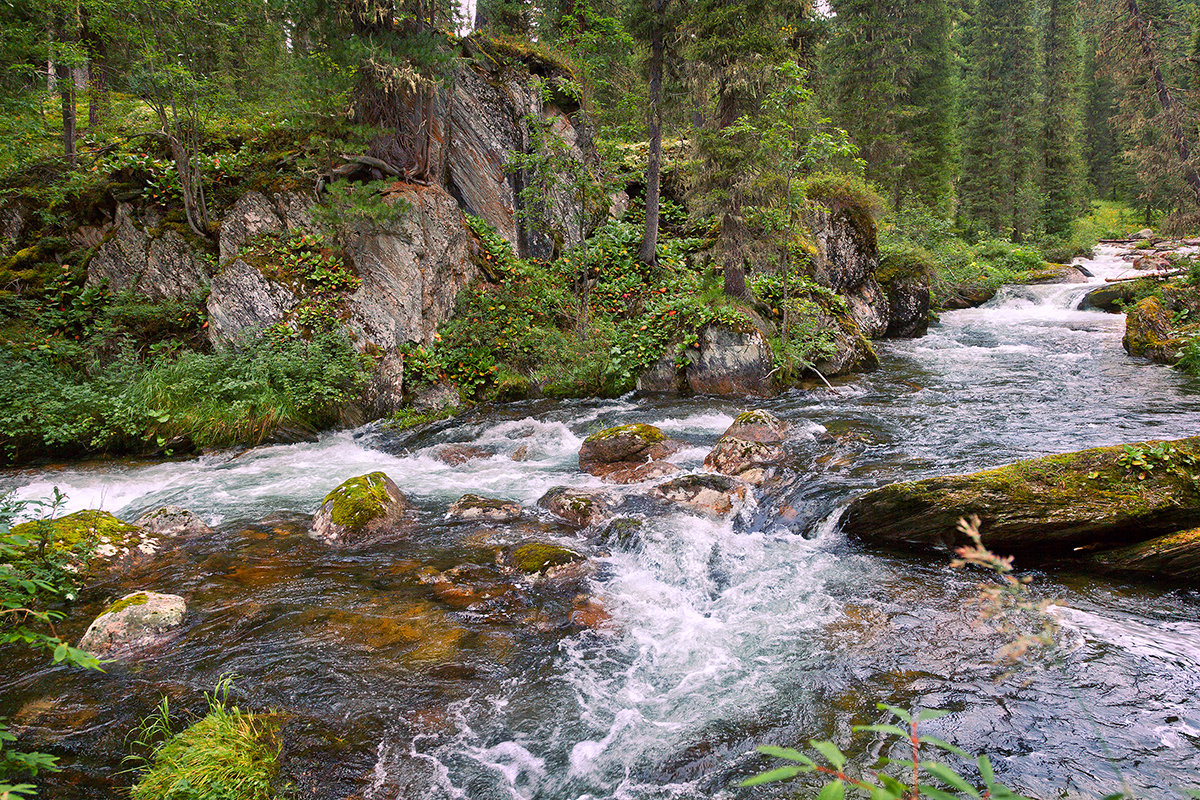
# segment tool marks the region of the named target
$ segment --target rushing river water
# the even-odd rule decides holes
[[[75,508],[104,508],[126,518],[165,503],[189,506],[217,528],[217,536],[169,552],[130,581],[188,597],[190,613],[179,636],[152,659],[97,675],[15,661],[0,707],[33,742],[64,754],[72,769],[48,783],[47,797],[110,797],[125,733],[164,693],[189,706],[225,672],[236,672],[246,704],[288,711],[309,726],[287,746],[322,768],[295,777],[315,797],[344,797],[352,788],[368,798],[662,799],[771,797],[796,789],[736,789],[738,780],[770,765],[753,747],[832,737],[866,760],[880,754],[878,740],[850,738],[850,725],[882,721],[875,701],[953,710],[929,730],[969,750],[989,752],[1004,780],[1037,798],[1099,796],[1128,787],[1140,797],[1170,797],[1200,779],[1200,593],[1068,574],[1035,574],[1034,590],[1061,626],[1056,650],[1011,672],[993,662],[1005,640],[978,618],[978,575],[955,570],[936,558],[894,555],[845,540],[835,527],[838,510],[855,494],[890,481],[986,468],[1026,457],[1112,443],[1200,434],[1200,387],[1195,379],[1126,356],[1120,345],[1123,316],[1074,310],[1088,286],[1008,287],[983,308],[946,313],[922,339],[880,344],[881,369],[842,385],[787,394],[759,404],[792,421],[809,468],[730,522],[675,513],[649,515],[637,536],[623,543],[588,541],[543,517],[516,530],[465,530],[442,521],[447,506],[466,491],[520,501],[530,509],[549,486],[599,486],[577,470],[576,454],[586,434],[615,422],[649,422],[691,445],[676,461],[693,469],[746,403],[708,398],[517,404],[443,423],[408,439],[364,431],[327,434],[316,443],[258,448],[237,458],[67,468],[6,476],[24,497],[39,497],[58,485]],[[598,564],[591,586],[612,617],[604,628],[568,634],[440,606],[417,577],[422,566],[451,567],[472,536],[515,537],[532,530],[584,549]],[[387,472],[417,505],[423,524],[411,539],[366,550],[336,552],[304,535],[305,518],[338,481],[378,468]],[[453,468],[430,457],[433,445],[465,441],[495,450],[492,457]],[[1086,264],[1101,279],[1127,268],[1112,249]],[[64,632],[78,637],[86,618]]]

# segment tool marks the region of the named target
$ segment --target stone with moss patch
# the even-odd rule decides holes
[[[96,510],[83,510],[57,519],[26,522],[12,527],[11,532],[30,543],[17,559],[34,557],[45,540],[45,556],[64,560],[70,569],[78,573],[93,571],[102,565],[111,565],[128,562],[156,553],[160,541],[141,527],[123,521],[108,512]]]
[[[181,596],[147,591],[141,591],[128,594],[111,604],[92,622],[79,643],[79,648],[100,657],[137,650],[158,643],[165,633],[181,624],[186,612],[186,602]]]
[[[135,524],[149,532],[159,536],[170,537],[188,535],[206,535],[212,533],[212,529],[197,515],[185,508],[174,506],[164,506],[145,513],[136,520]]]
[[[406,520],[412,506],[392,480],[384,472],[375,472],[348,479],[333,490],[326,496],[313,521],[311,534],[332,544],[345,544],[369,536],[397,530]]]
[[[452,504],[447,513],[447,519],[461,521],[485,521],[499,523],[514,521],[522,516],[522,507],[519,503],[481,496],[474,494],[466,494]]]
[[[1125,547],[1093,553],[1086,560],[1089,566],[1102,571],[1193,582],[1200,578],[1200,528],[1194,528]]]
[[[1126,352],[1134,356],[1142,356],[1159,363],[1173,363],[1184,342],[1175,336],[1170,315],[1160,299],[1152,296],[1142,300],[1127,314],[1126,329],[1122,342]]]
[[[656,486],[653,492],[654,496],[710,516],[718,517],[728,515],[739,505],[747,500],[749,494],[746,482],[724,475],[700,474],[698,475],[686,475]]]
[[[565,487],[553,487],[538,500],[538,505],[560,518],[578,527],[588,527],[596,524],[606,518],[614,503],[613,497],[606,492],[584,490]]]
[[[1143,479],[1120,464],[1123,447],[1105,447],[1029,460],[973,474],[947,476],[885,486],[854,499],[842,518],[842,529],[849,535],[873,541],[918,548],[950,548],[967,542],[957,528],[958,519],[979,514],[984,544],[999,554],[1019,554],[1023,559],[1044,560],[1078,557],[1077,547],[1128,544],[1200,525],[1200,494],[1188,468],[1173,470],[1160,466]],[[1177,453],[1200,456],[1200,437],[1172,442]],[[1154,443],[1144,443],[1135,447],[1147,448]]]
[[[764,409],[741,413],[705,458],[705,467],[721,474],[738,477],[752,484],[762,483],[766,478],[770,467],[781,463],[787,458],[782,445],[788,429],[788,424]]]
[[[608,428],[593,434],[584,441],[579,454],[579,464],[583,471],[605,478],[616,473],[623,473],[652,461],[661,461],[678,449],[679,445],[667,439],[659,428],[645,424],[626,424]]]
[[[537,574],[558,567],[584,560],[584,556],[568,548],[553,544],[545,543],[528,543],[513,548],[509,555],[509,559],[514,567],[521,572],[528,574]]]

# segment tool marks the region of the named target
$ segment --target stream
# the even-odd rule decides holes
[[[221,675],[235,672],[240,705],[283,710],[299,721],[284,749],[302,765],[294,781],[318,797],[559,800],[677,800],[795,796],[797,785],[739,790],[737,782],[775,764],[753,753],[758,744],[798,745],[810,738],[832,738],[863,763],[882,754],[880,740],[850,733],[850,725],[885,722],[875,702],[951,710],[927,731],[973,752],[988,752],[1003,782],[1036,798],[1098,797],[1127,788],[1140,797],[1174,797],[1200,780],[1200,591],[1064,573],[1031,572],[1033,592],[1060,626],[1056,648],[1012,668],[995,663],[1005,642],[974,606],[982,577],[931,557],[889,553],[844,538],[836,517],[854,495],[889,482],[992,467],[1022,458],[1122,442],[1200,434],[1200,381],[1124,354],[1124,316],[1075,309],[1085,292],[1129,267],[1115,248],[1099,248],[1090,284],[1006,287],[984,307],[944,313],[921,339],[878,343],[881,369],[835,387],[793,391],[755,404],[790,421],[806,467],[731,520],[715,521],[679,512],[646,514],[635,536],[620,541],[585,538],[536,511],[536,501],[550,486],[600,486],[576,465],[586,435],[614,423],[647,422],[689,445],[674,461],[693,470],[748,401],[704,398],[519,403],[472,413],[406,435],[364,430],[328,433],[314,443],[256,448],[235,458],[85,465],[8,472],[0,481],[26,498],[45,497],[55,485],[69,497],[66,511],[100,507],[128,520],[164,503],[189,507],[215,527],[216,535],[166,552],[112,593],[140,588],[183,594],[190,610],[178,637],[151,659],[92,673],[43,666],[41,657],[9,656],[0,708],[28,742],[62,755],[68,769],[44,782],[46,798],[113,797],[127,732],[167,694],[178,707],[196,710]],[[597,630],[561,629],[507,616],[450,608],[432,598],[420,569],[451,567],[481,541],[514,541],[529,534],[571,545],[594,559],[590,588],[612,618]],[[339,481],[383,469],[416,505],[421,524],[411,538],[366,549],[336,551],[304,534],[308,517]],[[466,492],[520,501],[529,519],[511,526],[450,525],[443,519],[448,505]],[[454,467],[432,458],[433,447],[457,441],[487,447],[495,455]],[[107,598],[96,595],[61,631],[76,639]]]

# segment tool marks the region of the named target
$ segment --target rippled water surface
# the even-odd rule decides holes
[[[109,797],[125,731],[166,692],[187,706],[223,672],[234,671],[248,704],[286,710],[313,732],[293,747],[327,754],[324,769],[297,779],[323,798],[362,792],[367,798],[695,798],[771,796],[771,790],[739,790],[735,782],[765,766],[753,747],[830,736],[866,758],[878,754],[878,742],[849,739],[849,725],[879,721],[875,700],[955,710],[930,728],[965,748],[989,752],[1006,780],[1036,797],[1098,796],[1127,787],[1150,798],[1200,783],[1200,593],[1065,574],[1036,574],[1034,587],[1061,627],[1057,651],[1008,675],[993,660],[1004,640],[981,621],[973,605],[978,579],[930,558],[881,553],[844,539],[835,526],[837,512],[856,493],[891,481],[989,467],[1026,457],[1124,441],[1197,435],[1200,394],[1196,380],[1124,355],[1122,316],[1073,310],[1089,286],[1009,287],[983,308],[948,313],[920,340],[879,344],[882,369],[834,388],[789,393],[761,405],[790,420],[807,468],[731,522],[679,514],[649,515],[637,536],[623,543],[584,540],[533,510],[548,487],[600,485],[577,470],[576,453],[587,433],[617,422],[649,422],[689,444],[678,463],[693,469],[745,403],[704,398],[520,404],[460,418],[408,439],[365,431],[328,434],[312,444],[260,448],[235,458],[66,468],[5,476],[27,498],[61,487],[73,508],[100,507],[127,518],[164,503],[189,506],[218,528],[217,536],[176,548],[124,584],[184,594],[191,608],[183,630],[155,658],[98,675],[42,668],[6,689],[0,712],[17,719],[29,741],[48,742],[74,766],[51,787],[62,796]],[[454,566],[483,539],[513,542],[532,533],[583,548],[598,564],[590,585],[613,619],[599,631],[568,632],[523,618],[446,609],[419,579],[421,568]],[[304,535],[306,517],[338,481],[376,468],[386,471],[417,504],[422,523],[412,538],[365,550],[336,552]],[[531,510],[522,526],[489,530],[444,524],[444,509],[465,491],[518,500]],[[431,457],[433,446],[466,441],[493,449],[493,457],[452,468]],[[1125,268],[1111,250],[1087,264],[1101,279]]]

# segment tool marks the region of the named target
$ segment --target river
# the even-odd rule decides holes
[[[530,508],[551,485],[599,486],[574,460],[584,436],[612,423],[648,422],[689,444],[678,463],[693,469],[746,402],[707,398],[514,404],[434,425],[415,437],[365,431],[328,433],[315,443],[257,448],[236,458],[75,466],[4,476],[25,498],[41,497],[55,485],[68,495],[68,510],[103,507],[127,519],[165,503],[187,506],[215,526],[217,534],[157,560],[137,587],[183,594],[191,609],[178,639],[152,659],[95,675],[13,660],[0,712],[16,719],[29,739],[64,755],[71,768],[48,783],[47,797],[107,797],[124,749],[123,736],[165,693],[192,707],[223,673],[236,672],[240,703],[311,719],[312,736],[291,747],[337,752],[310,757],[325,770],[306,779],[339,798],[355,787],[367,798],[662,799],[775,797],[796,789],[736,789],[737,781],[771,765],[753,747],[833,737],[862,760],[881,754],[878,740],[850,738],[849,725],[884,721],[874,702],[952,710],[928,731],[971,751],[990,753],[1003,780],[1034,797],[1098,797],[1128,787],[1140,797],[1169,797],[1200,779],[1200,592],[1063,573],[1031,572],[1033,592],[1060,626],[1057,647],[1011,669],[994,662],[1005,641],[972,605],[982,576],[953,568],[934,557],[891,554],[844,539],[836,516],[853,495],[888,482],[996,466],[1021,458],[1120,442],[1200,434],[1200,381],[1127,356],[1122,349],[1123,316],[1075,309],[1090,284],[1007,288],[982,308],[944,313],[923,339],[878,344],[881,368],[839,386],[792,392],[757,404],[791,421],[806,468],[733,520],[713,521],[681,513],[649,515],[635,537],[623,542],[585,540],[543,517],[523,527],[585,549],[598,565],[591,585],[612,618],[602,629],[568,633],[438,606],[418,577],[421,565],[450,566],[478,532],[443,522],[447,506],[466,491],[519,501]],[[419,506],[420,531],[408,540],[366,550],[334,551],[304,535],[305,518],[342,479],[380,468]],[[434,445],[463,441],[491,448],[496,455],[453,468],[431,457]],[[1103,248],[1087,265],[1098,282],[1127,268],[1116,250]],[[88,620],[63,630],[77,637]]]

